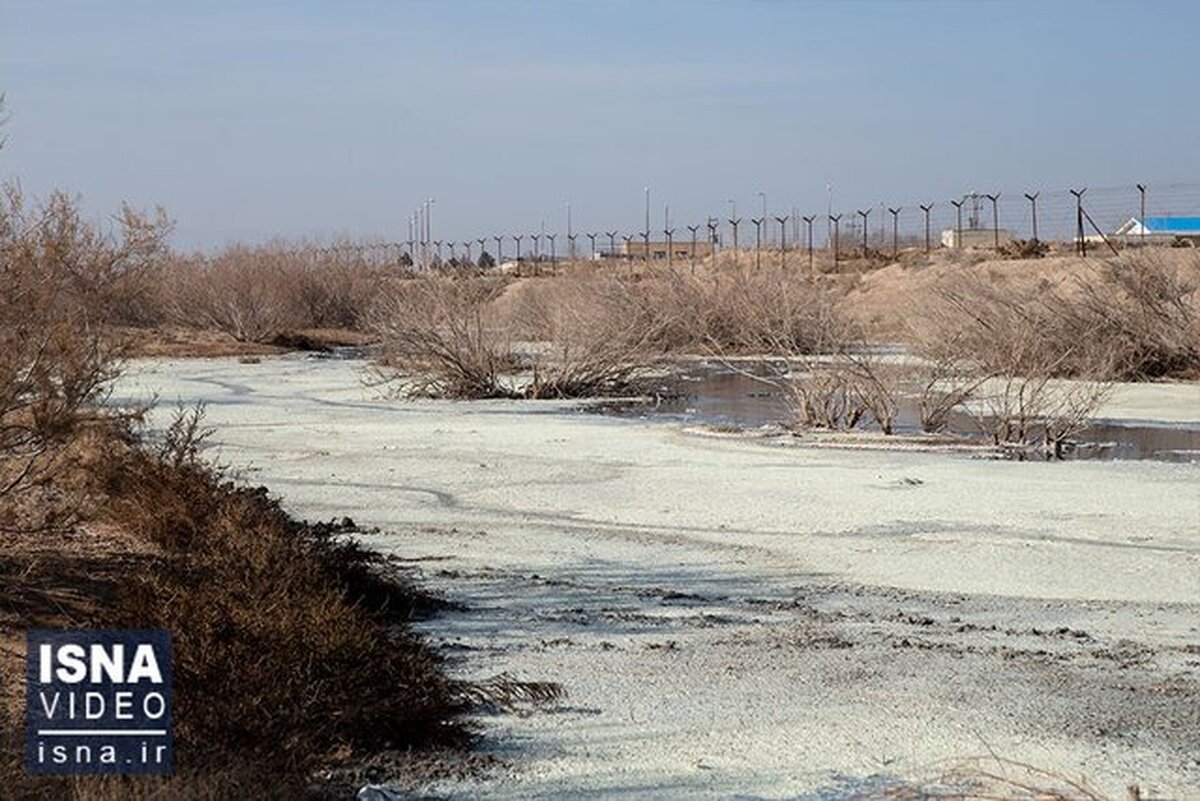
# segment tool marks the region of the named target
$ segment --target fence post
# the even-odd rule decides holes
[[[925,252],[927,256],[931,251],[930,232],[930,211],[935,204],[930,202],[928,205],[923,204],[919,206],[924,213],[924,230]],[[961,230],[959,235],[961,240]]]

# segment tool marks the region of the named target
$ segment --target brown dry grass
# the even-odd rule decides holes
[[[183,413],[158,446],[131,437],[124,425],[108,429],[103,460],[83,460],[89,467],[69,479],[86,483],[98,501],[88,524],[49,541],[29,535],[8,542],[0,561],[0,576],[7,590],[0,601],[0,629],[9,643],[19,629],[61,625],[166,629],[172,632],[174,659],[176,775],[169,779],[31,778],[16,764],[22,749],[6,749],[0,766],[7,797],[136,798],[255,796],[301,797],[313,792],[315,770],[352,765],[380,752],[440,749],[459,754],[472,737],[458,717],[472,706],[543,702],[560,696],[555,685],[521,683],[504,676],[476,685],[449,680],[438,657],[408,630],[408,620],[432,604],[380,558],[343,537],[347,525],[307,525],[289,518],[262,489],[233,485],[197,459],[201,430],[196,416]],[[1,736],[8,744],[20,741],[20,722],[11,705]],[[21,698],[20,671],[5,671],[5,699]],[[9,664],[19,659],[19,648],[6,652]]]

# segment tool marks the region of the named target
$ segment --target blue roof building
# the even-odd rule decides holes
[[[1161,217],[1146,217],[1144,221],[1132,218],[1117,229],[1116,234],[1124,236],[1140,236],[1145,235],[1163,237],[1200,237],[1200,216],[1190,216],[1184,217],[1165,216]]]

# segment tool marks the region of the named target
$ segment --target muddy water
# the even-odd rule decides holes
[[[687,367],[679,376],[678,395],[650,403],[605,405],[602,409],[607,413],[672,419],[684,422],[745,429],[790,422],[790,412],[781,392],[770,385],[722,365],[705,364]],[[1200,428],[1182,426],[1137,424],[1101,420],[1076,437],[1077,443],[1064,456],[1075,459],[1147,459],[1178,462],[1200,462]],[[920,432],[920,415],[915,399],[905,399],[901,404],[895,428],[899,434]],[[966,414],[958,414],[951,419],[950,433],[984,439],[978,421]],[[870,429],[872,425],[869,419],[863,427]]]

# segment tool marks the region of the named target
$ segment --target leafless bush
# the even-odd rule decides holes
[[[1058,454],[1064,441],[1084,429],[1110,389],[1112,354],[1091,327],[1084,327],[1081,316],[1062,313],[1069,300],[1059,288],[1044,286],[1025,288],[995,285],[973,275],[958,274],[938,285],[915,319],[916,349],[931,365],[938,382],[957,381],[949,396],[942,398],[929,415],[931,424],[938,422],[957,394],[998,446],[1024,448],[1040,437],[1049,453]],[[965,403],[974,394],[974,403]]]
[[[637,376],[662,358],[661,339],[673,321],[669,313],[655,306],[642,283],[611,273],[588,271],[566,278],[551,279],[542,283],[537,292],[529,293],[512,312],[513,329],[535,336],[539,342],[527,356],[534,378],[525,390],[527,397],[543,398],[612,395],[635,391]]]
[[[165,221],[142,217],[125,208],[121,217],[122,235],[114,239],[81,220],[77,206],[63,195],[54,195],[43,205],[28,209],[18,189],[9,186],[0,202],[0,297],[0,500],[10,500],[38,485],[64,447],[75,434],[90,405],[115,375],[122,347],[105,332],[105,323],[112,318],[124,279],[149,265],[161,252]],[[13,525],[14,510],[10,502],[6,514],[0,513],[0,525]]]
[[[1113,353],[1109,373],[1113,378],[1129,380],[1175,375],[1196,375],[1200,367],[1200,254],[1182,254],[1171,261],[1161,254],[1138,252],[1102,262],[1093,280],[1082,279],[1073,319],[1076,329],[1096,336]]]
[[[1049,254],[1050,250],[1049,243],[1036,239],[1013,239],[1001,245],[999,251],[1004,257],[1021,259],[1040,258]]]
[[[378,364],[382,377],[394,382],[405,395],[457,398],[490,398],[515,396],[515,390],[503,378],[515,368],[510,332],[491,304],[506,286],[502,279],[458,279],[446,276],[427,276],[397,283],[378,300],[369,314],[369,327],[381,339],[382,351]]]
[[[159,273],[159,294],[169,320],[190,327],[219,330],[242,342],[271,342],[286,333],[315,328],[357,329],[365,324],[364,315],[385,282],[386,271],[355,256],[353,248],[290,247],[280,243],[252,247],[234,246],[210,256],[178,257],[170,268]]]
[[[168,302],[172,319],[185,325],[219,330],[243,342],[266,342],[288,329],[302,327],[298,298],[286,290],[289,282],[285,267],[286,257],[281,251],[235,246],[212,257],[191,257],[178,260],[167,279],[173,283]]]

